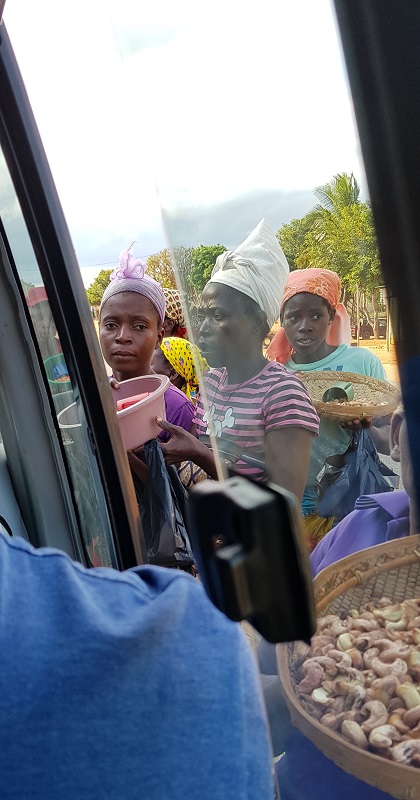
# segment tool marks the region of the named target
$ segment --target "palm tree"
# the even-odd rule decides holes
[[[340,173],[335,175],[331,181],[326,184],[315,189],[314,193],[319,201],[313,212],[315,236],[318,241],[322,242],[324,253],[331,249],[331,260],[333,264],[337,241],[342,235],[341,223],[344,217],[352,218],[358,206],[361,211],[360,187],[353,173]],[[373,323],[376,336],[378,332],[378,313],[376,292],[372,288]],[[371,323],[370,313],[363,303],[363,312]],[[362,253],[365,241],[359,240],[359,252]],[[359,235],[355,232],[356,240]]]
[[[315,210],[322,213],[326,211],[333,214],[338,212],[342,209],[360,203],[360,187],[353,173],[349,174],[345,173],[340,173],[334,176],[332,180],[323,186],[317,187],[313,192],[320,202],[316,207]]]

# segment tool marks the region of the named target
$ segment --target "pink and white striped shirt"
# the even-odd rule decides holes
[[[306,389],[298,378],[276,362],[267,362],[263,369],[256,375],[241,384],[226,384],[227,374],[225,369],[210,369],[204,377],[205,389],[209,410],[204,407],[202,397],[199,396],[194,420],[199,438],[210,434],[209,420],[215,436],[233,444],[239,453],[264,462],[264,436],[271,431],[284,426],[292,426],[304,428],[316,435],[318,434],[319,420]],[[235,472],[260,481],[267,479],[264,467],[239,460],[235,464]]]

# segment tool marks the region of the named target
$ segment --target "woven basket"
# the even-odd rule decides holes
[[[342,421],[358,418],[383,416],[393,412],[399,403],[400,395],[398,390],[394,385],[383,380],[351,372],[329,371],[322,371],[306,372],[300,371],[295,373],[304,384],[309,393],[318,414]],[[351,382],[354,390],[354,399],[350,401],[336,401],[324,402],[322,398],[327,389],[339,382]]]
[[[314,589],[317,615],[337,614],[386,597],[395,603],[420,596],[420,536],[416,535],[379,545],[354,554],[322,570],[314,580]],[[295,692],[293,679],[294,651],[295,644],[277,645],[277,657],[280,677],[286,702],[288,706],[293,724],[320,750],[345,771],[401,800],[420,800],[420,769],[397,764],[377,755],[362,750],[347,742],[337,733],[326,728],[304,710]]]

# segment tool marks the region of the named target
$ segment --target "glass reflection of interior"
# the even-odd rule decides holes
[[[1,153],[0,170],[1,178],[0,209],[5,231],[22,287],[32,326],[34,339],[39,350],[41,367],[44,371],[56,416],[72,481],[87,560],[94,566],[117,566],[114,550],[107,526],[104,522],[104,505],[100,489],[90,462],[88,439],[86,433],[86,423],[82,407],[72,384],[45,289],[23,217],[4,158]]]

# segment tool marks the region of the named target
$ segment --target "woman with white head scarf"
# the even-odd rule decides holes
[[[280,302],[289,268],[283,252],[272,230],[263,219],[242,244],[218,257],[210,280],[203,290],[201,301],[202,322],[199,335],[200,350],[212,369],[206,375],[204,382],[208,406],[207,411],[200,396],[197,404],[195,422],[199,437],[205,440],[211,430],[220,441],[221,450],[236,453],[235,472],[258,481],[270,480],[293,492],[300,501],[305,484],[312,438],[318,432],[318,418],[308,395],[300,381],[279,364],[267,361],[262,352],[263,341],[280,312]],[[215,478],[216,472],[213,455],[203,443],[163,421],[160,425],[173,436],[164,448],[168,464],[190,458]]]

